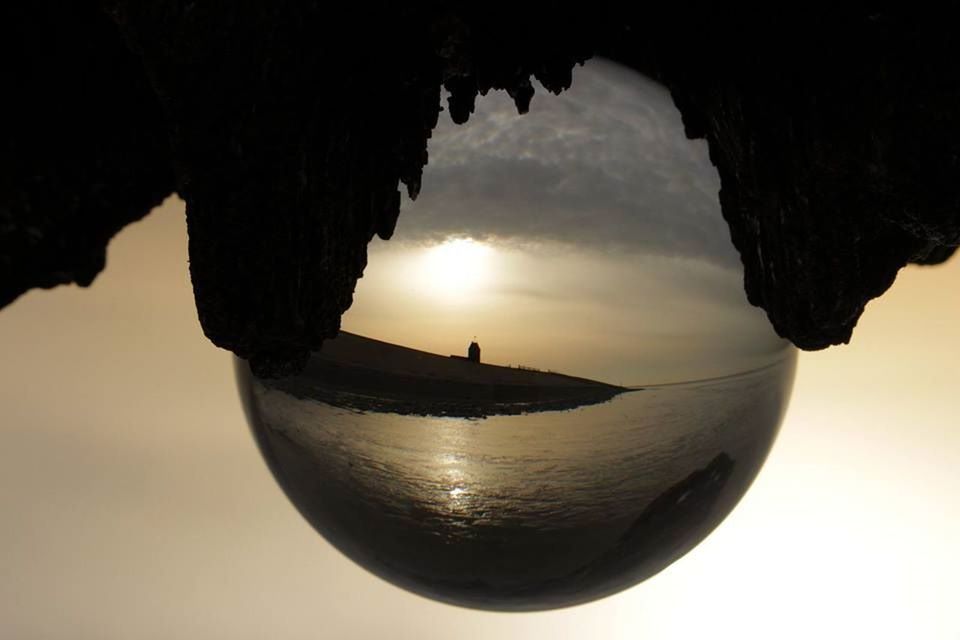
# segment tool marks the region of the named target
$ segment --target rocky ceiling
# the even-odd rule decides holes
[[[505,88],[524,112],[533,94],[532,77],[553,93],[570,86],[572,67],[594,55],[608,56],[661,81],[670,89],[690,137],[706,139],[721,179],[721,208],[743,262],[747,297],[766,311],[776,331],[806,350],[848,341],[866,302],[886,291],[904,264],[943,262],[960,242],[960,43],[950,20],[918,8],[887,11],[744,10],[678,2],[659,9],[617,7],[600,2],[563,9],[545,3],[359,2],[334,10],[321,1],[111,0],[101,2],[7,2],[0,23],[6,115],[0,118],[0,307],[31,288],[90,283],[103,267],[109,238],[176,191],[187,203],[191,273],[201,325],[212,342],[250,360],[257,373],[275,376],[301,368],[307,353],[335,333],[366,261],[366,245],[376,235],[389,239],[399,214],[399,186],[416,196],[431,134],[441,107],[441,86],[451,92],[447,108],[456,122],[468,120],[478,93]]]

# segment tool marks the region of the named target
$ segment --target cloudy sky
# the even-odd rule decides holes
[[[519,242],[557,241],[576,245],[583,250],[640,252],[645,254],[686,257],[736,269],[740,263],[718,208],[719,179],[708,158],[705,140],[686,140],[679,114],[664,87],[612,62],[593,60],[575,70],[574,86],[557,97],[539,89],[528,116],[518,116],[511,100],[501,91],[478,98],[477,108],[467,125],[457,126],[443,116],[431,139],[422,195],[415,205],[405,207],[398,226],[398,239],[412,241],[462,234]]]
[[[540,89],[527,115],[519,116],[507,95],[496,91],[480,99],[469,123],[458,127],[443,117],[431,140],[421,195],[416,202],[404,201],[395,238],[371,245],[370,262],[343,326],[352,332],[441,353],[461,352],[475,335],[488,362],[536,366],[623,384],[639,385],[724,375],[765,364],[783,348],[761,313],[745,301],[740,263],[719,210],[717,173],[709,162],[705,142],[685,139],[679,114],[663,87],[610,62],[592,61],[575,71],[574,87],[557,98]]]

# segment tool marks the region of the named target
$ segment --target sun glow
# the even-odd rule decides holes
[[[492,259],[494,251],[489,245],[470,238],[451,238],[438,245],[428,248],[423,254],[419,265],[420,283],[426,293],[445,302],[458,303],[467,301],[490,284],[492,273]]]

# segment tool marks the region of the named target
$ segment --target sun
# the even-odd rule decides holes
[[[471,238],[448,238],[440,244],[429,247],[422,254],[419,265],[419,282],[425,293],[444,302],[455,303],[462,303],[470,300],[490,284],[493,271],[493,250],[489,245]]]

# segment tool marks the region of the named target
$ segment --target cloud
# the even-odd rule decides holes
[[[573,88],[557,97],[539,90],[528,115],[518,116],[511,100],[500,91],[478,100],[477,111],[466,125],[458,126],[443,117],[431,140],[422,193],[416,203],[404,202],[396,238],[400,241],[432,241],[448,236],[494,237],[517,242],[556,241],[605,252],[620,251],[695,258],[736,269],[740,264],[718,206],[719,179],[708,158],[705,142],[686,140],[679,114],[664,87],[613,63],[594,60],[575,72]]]

